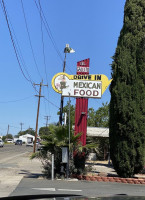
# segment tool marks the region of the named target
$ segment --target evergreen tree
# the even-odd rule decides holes
[[[98,108],[97,112],[96,110],[95,119],[95,126],[98,127],[108,127],[109,125],[108,126],[109,120],[109,105],[107,101],[106,103],[102,103],[102,106]]]
[[[110,130],[110,149],[111,157],[114,167],[120,177],[132,177],[134,174],[139,172],[143,167],[145,159],[144,160],[145,140],[145,0],[127,0],[125,5],[124,16],[124,22],[122,30],[121,30],[115,54],[113,57],[112,70],[112,78],[113,80],[110,87],[111,96],[110,109],[110,120],[109,124]]]
[[[95,111],[94,108],[89,108],[88,111],[87,125],[89,126],[96,127],[107,127],[109,126],[108,122],[109,124],[109,105],[107,101],[106,103],[102,103],[102,106],[100,107]]]
[[[88,109],[88,113],[87,122],[87,126],[95,127],[95,121],[96,123],[95,117],[95,113],[96,115],[94,108],[92,108],[92,107]]]

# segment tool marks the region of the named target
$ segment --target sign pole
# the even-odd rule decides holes
[[[60,117],[59,122],[60,120],[60,125],[62,125],[62,121],[63,107],[63,102],[64,98],[61,94],[61,99],[60,112]],[[65,72],[66,60],[66,54],[65,52],[65,56],[63,68],[63,72]]]
[[[69,171],[70,161],[70,92],[69,94],[69,142],[68,155],[68,160],[67,167],[68,173],[67,174],[67,178],[69,178],[69,173],[70,169]]]
[[[54,154],[52,154],[52,167],[51,171],[52,169],[51,174],[51,180],[54,180]]]
[[[66,62],[66,54],[69,53],[74,53],[75,52],[71,47],[70,49],[69,44],[66,44],[64,51],[65,55],[63,68],[63,72],[65,72]],[[60,111],[60,115],[59,119],[60,125],[62,125],[62,121],[63,107],[63,102],[64,98],[61,94],[61,98]]]
[[[69,94],[69,153],[70,151],[70,92]],[[70,155],[70,153],[68,154]],[[69,156],[69,157],[70,157],[71,156]]]

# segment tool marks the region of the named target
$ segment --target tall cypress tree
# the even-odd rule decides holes
[[[110,108],[110,120],[109,124],[110,130],[110,149],[111,157],[114,167],[120,177],[131,177],[142,169],[145,161],[145,96],[145,0],[126,0],[124,12],[124,22],[123,27],[120,33],[117,46],[116,51],[113,57],[112,68],[112,78],[113,80],[110,86],[111,97]]]

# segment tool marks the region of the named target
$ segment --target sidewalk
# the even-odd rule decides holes
[[[41,162],[39,160],[35,159],[31,161],[29,158],[29,154],[27,152],[23,157],[19,158],[19,163],[15,163],[15,160],[12,160],[12,161],[8,163],[6,167],[0,168],[0,197],[5,197],[10,195],[15,189],[25,175],[33,176],[40,175],[42,172],[41,166]]]

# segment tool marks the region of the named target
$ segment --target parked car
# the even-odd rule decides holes
[[[22,145],[22,140],[16,140],[15,145]]]
[[[7,139],[5,140],[9,143],[13,143],[14,142],[13,139]]]
[[[0,147],[3,147],[4,145],[3,139],[2,141],[0,138]]]
[[[36,148],[37,150],[41,150],[43,145],[41,143],[37,142],[36,143]],[[33,147],[34,145],[34,143],[32,142],[27,142],[26,145],[28,147]]]

